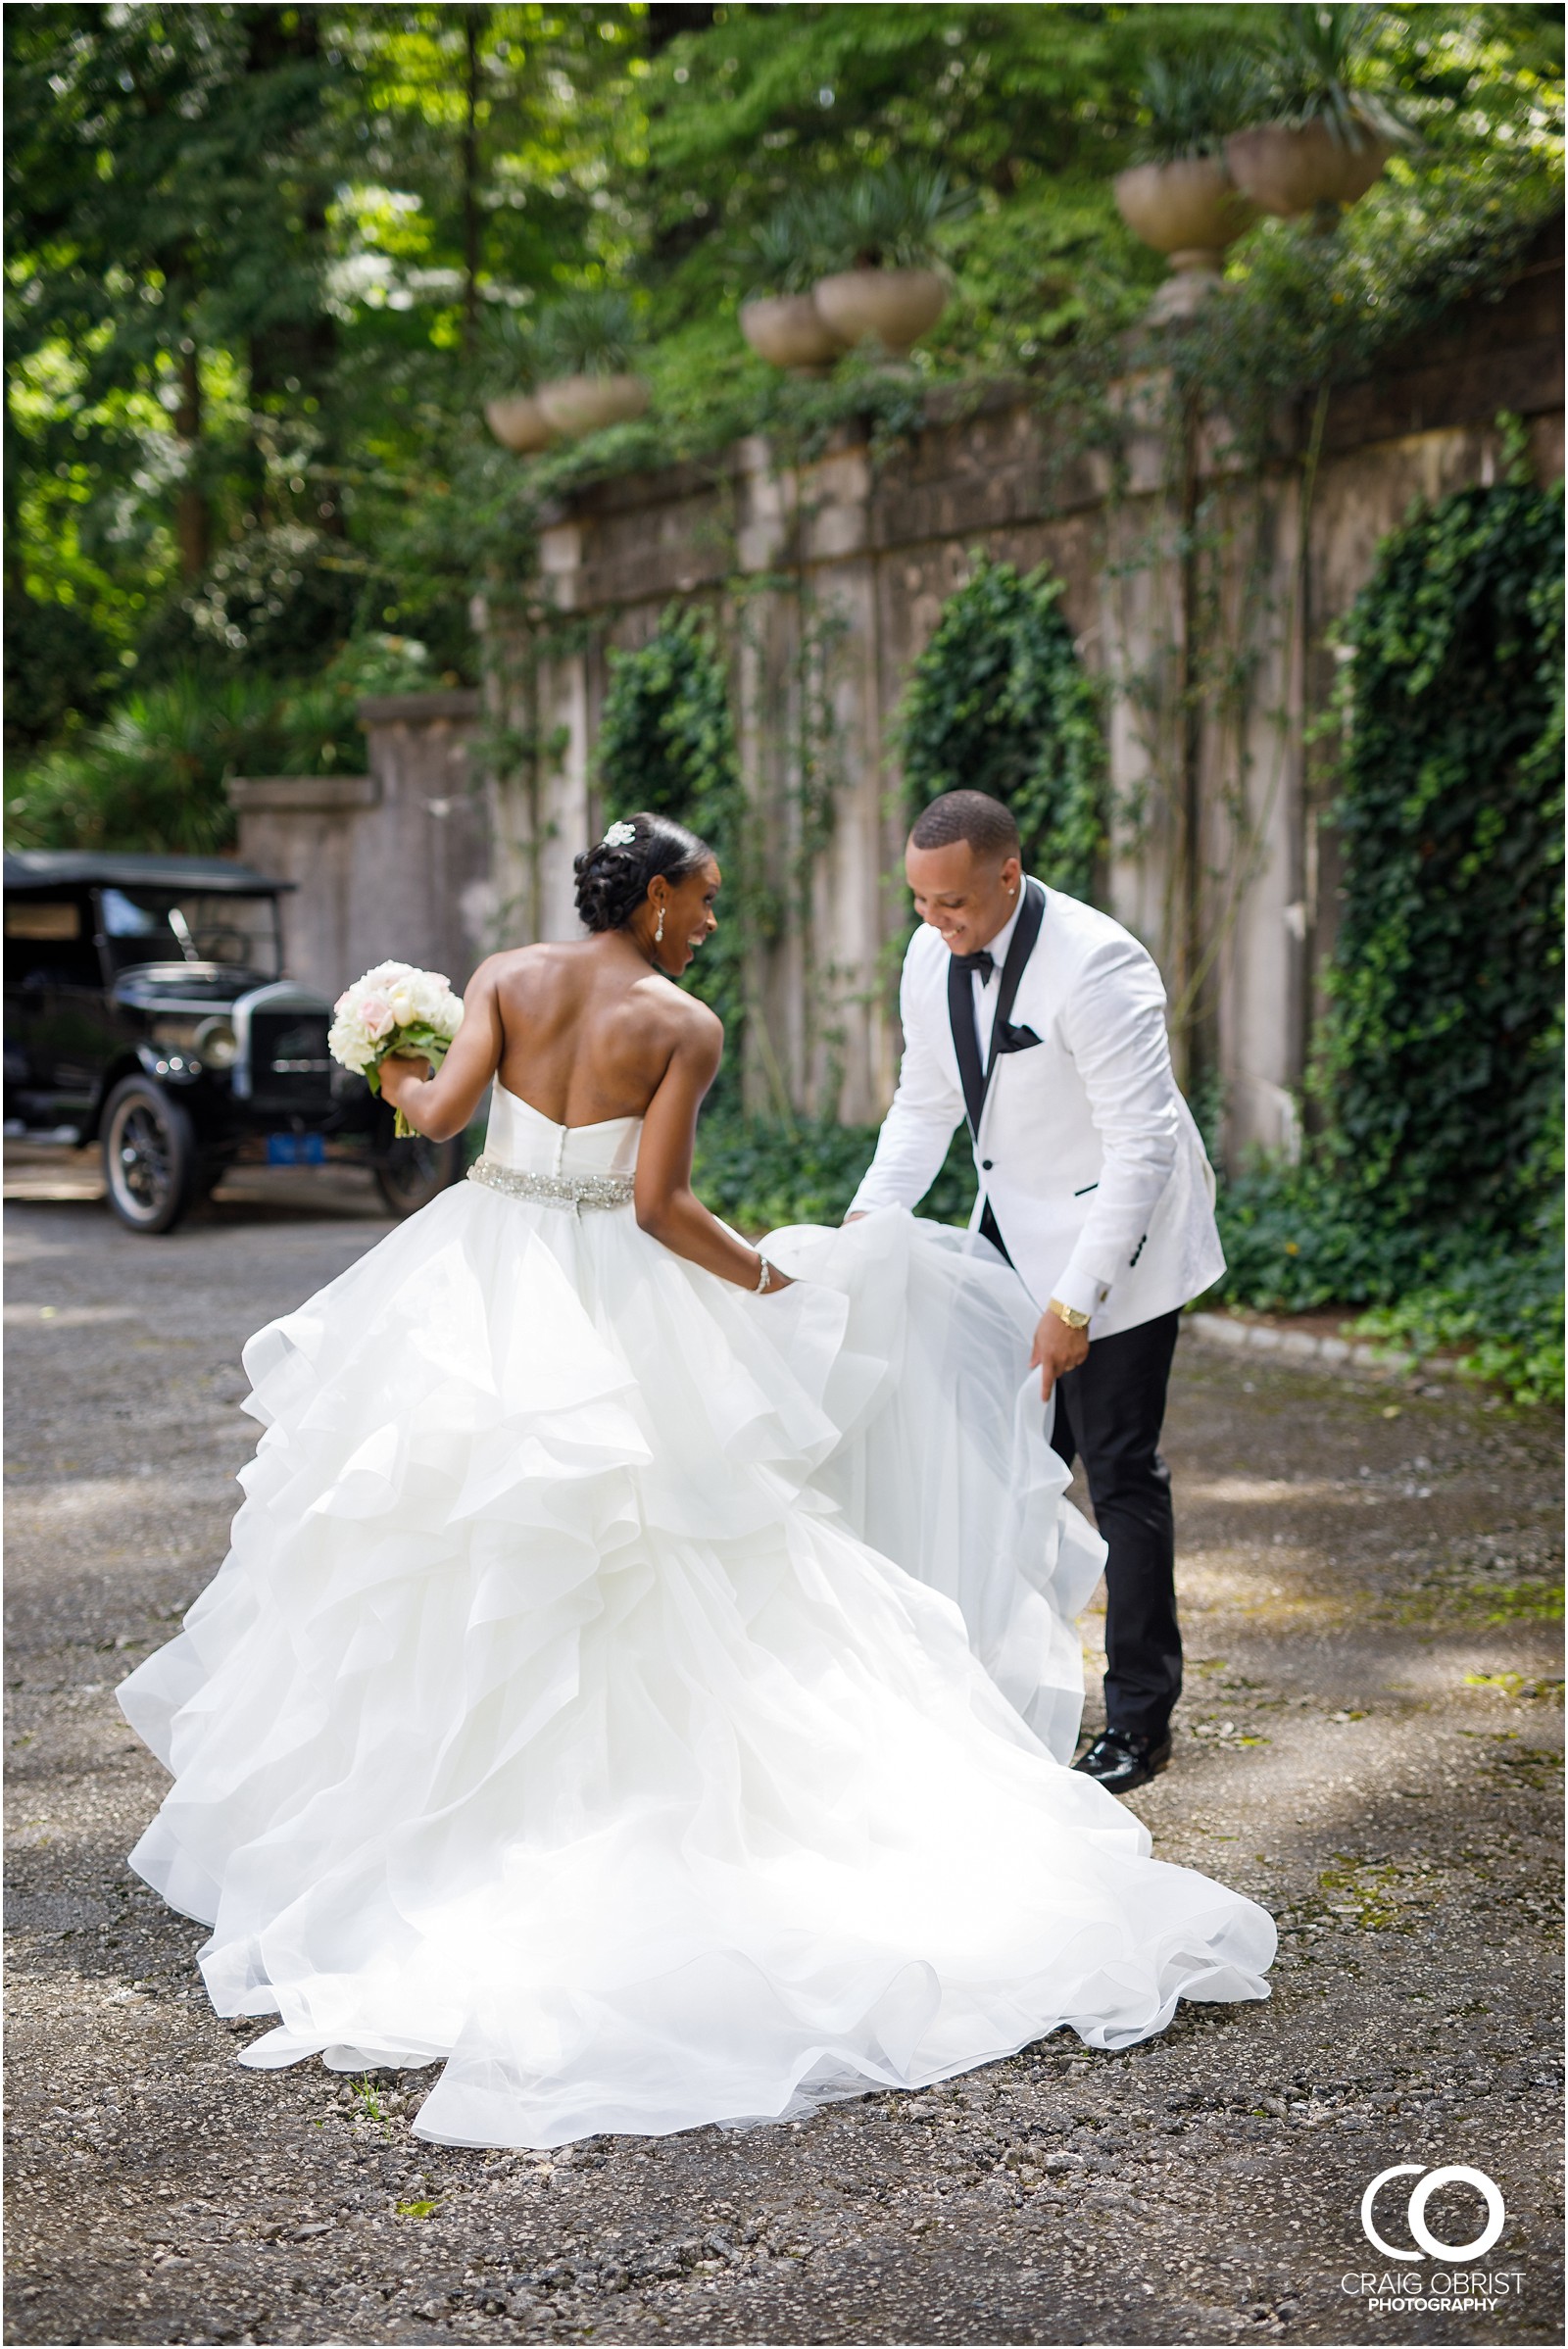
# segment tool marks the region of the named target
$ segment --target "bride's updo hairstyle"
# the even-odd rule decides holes
[[[662,876],[675,884],[688,878],[710,860],[712,851],[697,834],[670,817],[644,811],[611,825],[604,839],[574,858],[575,900],[578,914],[589,931],[599,933],[625,928],[646,897],[652,879]]]

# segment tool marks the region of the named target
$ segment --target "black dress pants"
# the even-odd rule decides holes
[[[1107,1544],[1106,1674],[1103,1683],[1106,1726],[1162,1738],[1182,1688],[1182,1656],[1174,1582],[1174,1525],[1169,1472],[1158,1447],[1180,1315],[1175,1310],[1123,1332],[1094,1340],[1084,1363],[1056,1381],[1053,1446],[1068,1466],[1081,1454],[1101,1535]],[[1006,1254],[988,1200],[979,1229]]]

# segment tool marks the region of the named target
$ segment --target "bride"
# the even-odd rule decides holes
[[[318,2053],[335,2069],[445,2064],[416,2128],[434,2142],[549,2147],[597,2131],[657,2132],[797,2114],[827,2097],[932,2082],[1067,2027],[1093,2045],[1119,2048],[1164,2029],[1179,1999],[1262,1998],[1275,1930],[1259,1907],[1196,1874],[1150,1859],[1147,1831],[1095,1782],[1068,1769],[1082,1688],[1074,1617],[1099,1572],[1100,1544],[1067,1503],[1027,1365],[1034,1308],[985,1244],[889,1209],[842,1231],[792,1229],[755,1249],[705,1210],[689,1188],[695,1119],[720,1060],[719,1020],[671,984],[715,927],[716,862],[682,826],[640,814],[576,860],[585,941],[502,953],[480,967],[445,1066],[387,1061],[383,1090],[428,1135],[458,1134],[494,1079],[487,1144],[469,1182],[448,1192],[244,1350],[262,1434],[224,1565],[172,1640],[122,1684],[122,1709],[175,1782],[131,1859],[172,1906],[211,1926],[202,1971],[219,2013],[281,2018],[240,2060],[268,2068]]]

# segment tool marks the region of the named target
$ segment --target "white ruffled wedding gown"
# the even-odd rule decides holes
[[[448,1192],[244,1350],[262,1435],[225,1563],[174,1639],[122,1684],[122,1709],[176,1782],[131,1860],[172,1906],[213,1926],[201,1964],[217,2011],[282,2018],[241,2060],[274,2067],[316,2052],[342,2069],[446,2062],[416,2128],[433,2141],[545,2147],[599,2131],[651,2132],[781,2116],[832,2095],[924,2083],[1003,2055],[1064,2025],[1103,2047],[1161,2031],[1179,1999],[1261,1998],[1276,1937],[1264,1911],[1199,1875],[1152,1860],[1138,1820],[1067,1767],[1082,1692],[1074,1616],[1099,1573],[1100,1542],[1066,1502],[1027,1363],[1033,1312],[1009,1270],[966,1236],[889,1210],[840,1232],[798,1228],[767,1244],[798,1286],[759,1299],[685,1262],[639,1230],[629,1200],[640,1120],[561,1129],[497,1085],[482,1177]]]

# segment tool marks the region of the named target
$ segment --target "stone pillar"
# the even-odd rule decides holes
[[[1218,618],[1248,665],[1244,723],[1215,722],[1205,741],[1206,942],[1214,963],[1225,1102],[1225,1155],[1233,1164],[1251,1146],[1296,1155],[1300,1145],[1299,1095],[1303,1071],[1306,913],[1303,768],[1305,610],[1299,550],[1300,483],[1295,471],[1270,477],[1250,499],[1238,500],[1236,542]]]
[[[534,681],[536,741],[533,852],[537,937],[567,940],[581,935],[574,900],[573,858],[598,830],[593,820],[589,712],[590,629],[586,626],[574,634],[537,643]],[[586,527],[569,520],[544,529],[540,536],[541,578],[547,601],[564,616],[578,610]]]
[[[868,450],[862,445],[827,455],[813,469],[810,504],[802,515],[802,549],[811,582],[816,640],[810,684],[820,723],[805,748],[817,772],[805,778],[807,813],[819,797],[824,833],[812,874],[808,1051],[804,1072],[804,1105],[846,1122],[866,1123],[882,1113],[877,1076],[886,1059],[876,1033],[887,1017],[878,981],[884,917],[881,820],[886,790],[878,651],[880,604],[871,523],[874,480]]]
[[[881,1114],[895,1058],[880,967],[885,923],[879,584],[871,528],[874,482],[867,449],[846,435],[808,466],[776,469],[765,442],[741,444],[735,594],[739,749],[748,790],[758,812],[764,875],[783,915],[776,940],[759,948],[745,1091],[750,1105],[865,1122]]]
[[[284,967],[288,977],[334,997],[359,973],[352,965],[355,907],[359,890],[356,872],[363,816],[379,805],[379,784],[370,776],[237,778],[228,784],[228,797],[237,814],[241,859],[269,876],[294,885],[282,902]]]
[[[359,705],[372,770],[366,776],[254,778],[233,780],[228,791],[239,819],[239,848],[245,860],[296,887],[283,905],[285,952],[288,974],[332,996],[372,964],[390,957],[440,969],[461,989],[490,943],[486,934],[493,900],[487,808],[469,773],[469,750],[480,709],[476,692],[373,697]]]

